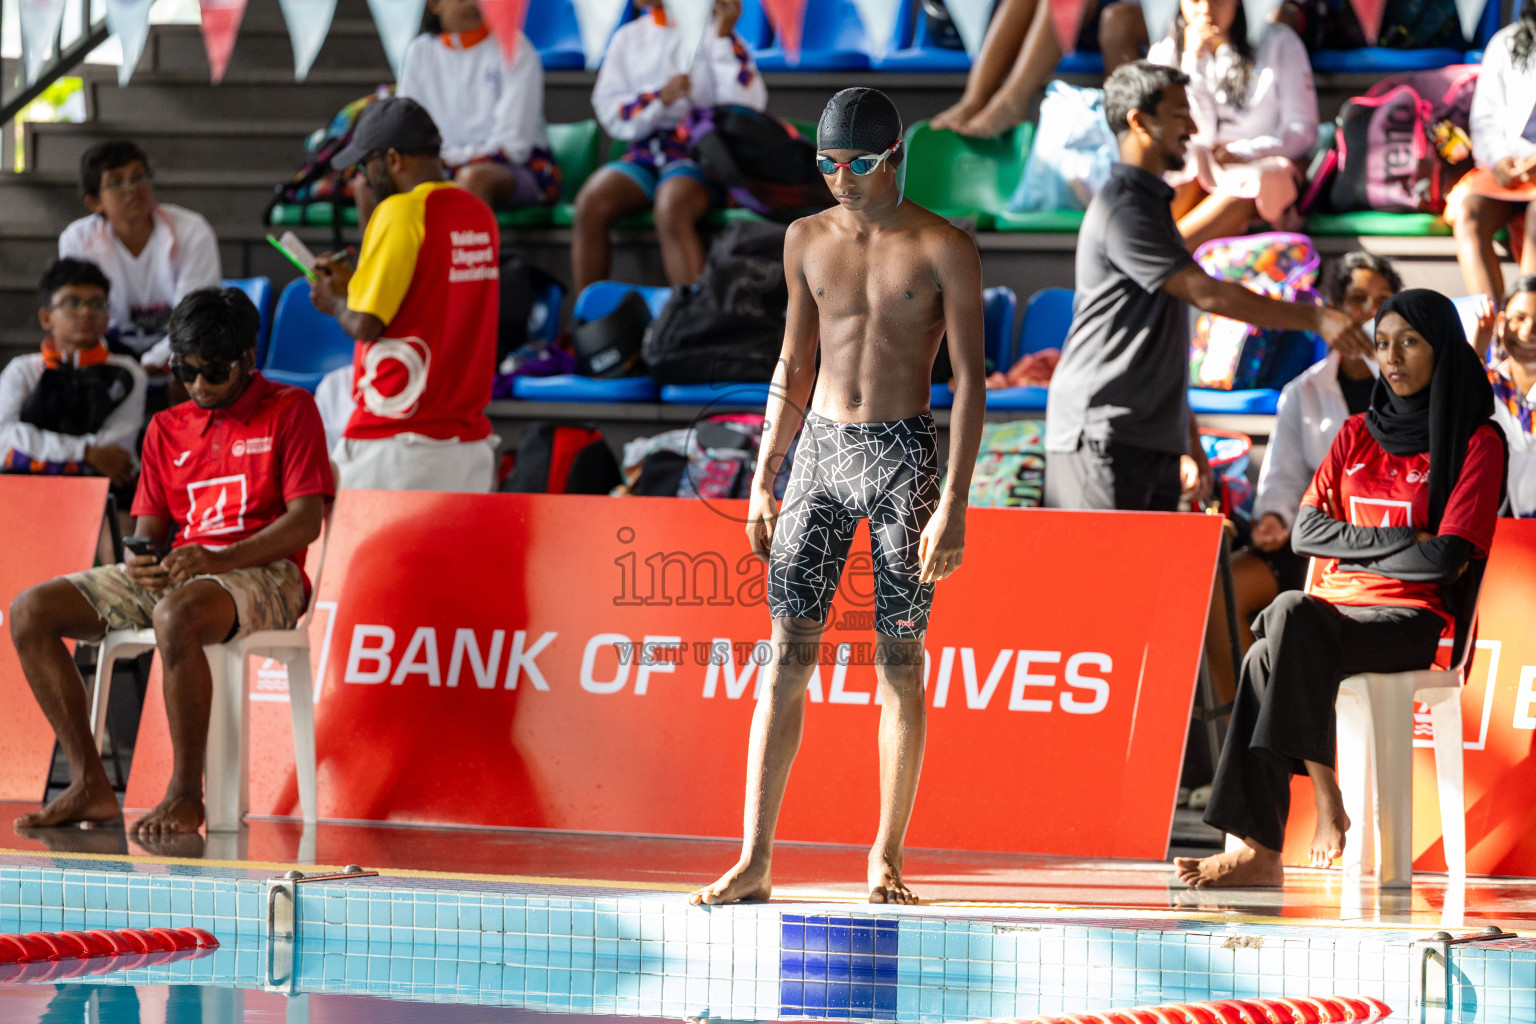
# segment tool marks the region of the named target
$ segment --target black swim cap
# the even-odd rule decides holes
[[[872,88],[854,87],[837,92],[829,101],[818,123],[816,144],[819,152],[834,150],[849,150],[880,154],[893,146],[901,137],[902,125],[900,116],[894,104],[883,92]]]

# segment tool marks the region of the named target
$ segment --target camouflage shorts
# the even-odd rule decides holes
[[[199,575],[188,581],[207,579],[219,584],[233,599],[237,614],[236,630],[226,641],[258,631],[293,628],[305,609],[302,573],[292,561],[280,560],[263,566],[240,569],[218,575]],[[112,630],[151,629],[153,609],[165,595],[187,583],[177,584],[157,593],[146,590],[135,583],[120,563],[71,574],[63,577],[76,587]]]

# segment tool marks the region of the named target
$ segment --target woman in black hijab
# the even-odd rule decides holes
[[[1380,373],[1368,412],[1347,419],[1303,500],[1291,538],[1296,552],[1319,560],[1317,581],[1308,592],[1285,592],[1262,614],[1254,631],[1259,638],[1248,653],[1205,821],[1244,842],[1241,848],[1204,858],[1176,859],[1179,877],[1191,886],[1276,887],[1284,881],[1281,859],[1292,774],[1312,777],[1319,822],[1309,855],[1312,866],[1325,867],[1341,854],[1348,825],[1333,767],[1336,742],[1334,705],[1340,681],[1359,672],[1389,673],[1425,669],[1434,663],[1440,638],[1468,597],[1456,584],[1473,560],[1486,558],[1503,492],[1507,456],[1503,434],[1492,422],[1493,394],[1452,302],[1436,292],[1418,289],[1397,293],[1382,306],[1376,319],[1375,348]]]

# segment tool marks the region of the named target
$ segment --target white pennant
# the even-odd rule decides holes
[[[332,22],[337,0],[280,0],[281,9],[288,29],[295,62],[295,79],[301,81],[305,79],[321,49]]]
[[[127,86],[140,58],[148,35],[150,12],[153,0],[106,0],[106,14],[109,31],[118,37],[121,49],[121,62],[118,69],[119,86]]]
[[[984,37],[995,0],[946,0],[946,6],[968,54],[973,58],[978,54]]]
[[[688,73],[691,69],[705,34],[712,22],[713,0],[663,0],[669,21],[676,29],[679,35],[677,62],[680,73]]]
[[[1480,23],[1487,3],[1494,3],[1498,0],[1455,0],[1465,40],[1471,45],[1477,45],[1477,30]]]
[[[65,0],[21,0],[19,12],[23,51],[25,84],[29,86],[37,79],[47,61],[54,55],[64,12]]]
[[[1168,35],[1180,5],[1179,0],[1141,0],[1141,7],[1148,34],[1148,39],[1155,43]],[[1182,49],[1182,40],[1178,44]]]
[[[572,0],[580,31],[587,69],[595,69],[600,65],[608,43],[630,0]]]
[[[877,59],[884,56],[895,33],[897,20],[902,9],[902,0],[854,0],[854,5],[862,23],[870,45],[870,54]]]
[[[1280,5],[1283,0],[1243,0],[1243,7],[1247,24],[1247,32],[1249,43],[1256,49],[1268,27],[1270,16]]]
[[[405,54],[410,43],[420,30],[426,0],[368,0],[369,7],[396,79],[400,76]]]

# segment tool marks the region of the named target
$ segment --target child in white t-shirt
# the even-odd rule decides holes
[[[730,104],[765,110],[768,94],[748,48],[733,32],[741,11],[741,0],[715,0],[714,17],[696,53],[682,54],[682,35],[669,21],[660,0],[635,0],[639,17],[617,30],[610,42],[591,97],[596,116],[609,136],[629,144],[620,159],[602,167],[587,181],[577,197],[572,248],[573,274],[577,291],[609,274],[609,230],[617,220],[652,207],[667,280],[675,285],[692,283],[704,269],[704,249],[694,223],[721,197],[688,154],[686,143],[679,130],[694,109]]]
[[[543,74],[538,52],[524,34],[519,33],[514,60],[509,66],[498,43],[485,25],[476,0],[428,0],[427,32],[417,37],[408,48],[395,95],[416,100],[430,113],[444,138],[440,156],[457,183],[494,208],[555,203],[560,197],[560,174],[548,142],[543,111]]]
[[[172,309],[190,291],[220,285],[221,271],[217,239],[206,218],[190,210],[156,202],[148,158],[134,142],[114,139],[91,148],[82,157],[80,177],[82,196],[91,214],[70,224],[60,236],[59,255],[95,262],[111,282],[108,343],[112,350],[136,357],[146,366],[161,372],[170,358],[165,329]]]

